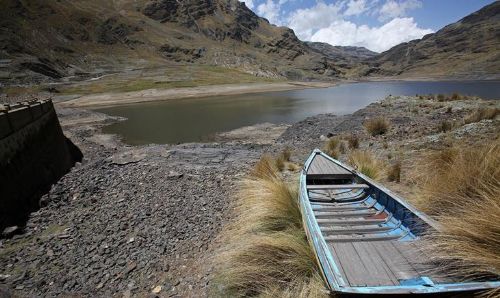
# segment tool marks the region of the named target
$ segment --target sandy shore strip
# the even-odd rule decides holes
[[[151,89],[131,92],[113,93],[107,93],[88,95],[65,101],[59,101],[58,105],[64,107],[101,107],[163,100],[224,95],[230,95],[279,91],[293,90],[311,88],[324,88],[334,86],[334,82],[282,82],[278,83],[261,83],[216,85],[195,87],[164,89]]]

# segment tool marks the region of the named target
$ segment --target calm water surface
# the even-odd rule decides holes
[[[449,94],[456,92],[463,94],[480,96],[486,99],[500,99],[500,81],[449,81],[445,82],[374,82],[345,84],[329,88],[300,90],[254,94],[208,97],[203,98],[171,100],[160,102],[152,102],[98,109],[98,111],[111,115],[126,117],[128,120],[113,124],[104,128],[105,132],[120,135],[126,143],[132,144],[193,142],[207,140],[216,133],[264,122],[277,123],[293,123],[304,119],[309,116],[325,113],[333,113],[340,115],[351,113],[375,101],[380,100],[389,95],[408,95],[438,93]]]

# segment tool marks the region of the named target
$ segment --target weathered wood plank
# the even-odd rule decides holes
[[[360,257],[365,267],[368,271],[376,276],[377,280],[375,286],[386,286],[399,284],[397,279],[381,258],[373,248],[371,243],[365,242],[356,242],[352,244],[354,248]]]
[[[353,175],[351,172],[330,161],[324,157],[320,155],[316,155],[312,161],[307,172],[308,175],[319,175],[323,174],[338,175],[344,175],[349,176]]]
[[[340,184],[336,185],[308,185],[307,188],[309,190],[332,190],[347,189],[345,190],[352,189],[366,189],[370,188],[368,185],[364,184]]]
[[[366,286],[372,284],[376,282],[376,278],[370,275],[363,263],[361,259],[356,252],[353,247],[352,243],[333,243],[328,245],[337,255],[341,265],[345,273],[350,286]]]
[[[403,280],[407,279],[416,278],[420,276],[420,275],[413,267],[408,261],[394,245],[394,243],[402,243],[398,241],[384,241],[382,242],[373,242],[373,247],[381,257],[382,259],[392,271],[395,277],[399,280]]]

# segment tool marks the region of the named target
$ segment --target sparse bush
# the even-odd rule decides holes
[[[447,106],[446,112],[447,114],[451,114],[452,112],[452,108],[450,105],[448,108]]]
[[[351,165],[359,172],[375,180],[380,179],[381,174],[385,167],[383,163],[375,157],[369,151],[359,150],[354,150],[349,156],[348,160]]]
[[[327,140],[324,147],[324,152],[333,158],[337,159],[338,158],[340,154],[338,150],[338,147],[340,143],[340,139],[336,137],[335,137]]]
[[[359,148],[359,140],[358,136],[354,134],[350,134],[347,138],[349,148],[351,149],[355,149]]]
[[[500,115],[500,109],[496,108],[481,108],[477,110],[468,115],[464,120],[465,124],[468,124],[478,122],[485,119],[494,119],[499,113]]]
[[[256,176],[252,174],[249,178],[242,181],[240,190],[237,196],[234,221],[227,226],[221,236],[224,246],[218,251],[214,260],[216,271],[212,289],[212,296],[223,297],[245,297],[249,296],[270,297],[327,297],[315,256],[307,240],[302,223],[302,218],[298,202],[298,195],[296,184],[290,185],[276,175],[260,174]],[[268,156],[263,157],[252,173],[259,173],[266,172],[270,168]]]
[[[366,130],[373,136],[385,134],[388,130],[390,126],[390,121],[383,117],[377,117],[368,120],[363,124]]]
[[[446,99],[445,95],[441,94],[438,94],[436,98],[437,100],[441,102],[446,100]]]
[[[447,274],[470,277],[490,276],[500,274],[500,260],[497,255],[500,250],[500,188],[500,141],[496,140],[489,145],[478,147],[467,147],[463,145],[459,145],[426,155],[415,170],[419,192],[416,197],[415,202],[418,208],[433,216],[439,223],[441,227],[439,231],[434,231],[425,237],[424,248],[434,257],[430,261],[441,263],[440,268]]]
[[[391,181],[398,182],[398,184],[401,180],[401,163],[402,162],[398,161],[389,167],[388,166],[387,177],[389,181]]]

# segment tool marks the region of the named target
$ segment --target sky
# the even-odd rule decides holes
[[[300,39],[305,41],[326,42],[333,45],[350,46],[362,46],[376,52],[382,52],[400,43],[420,38],[427,34],[435,32],[448,24],[455,22],[495,0],[240,0],[261,17],[266,18],[273,24],[292,28]]]

